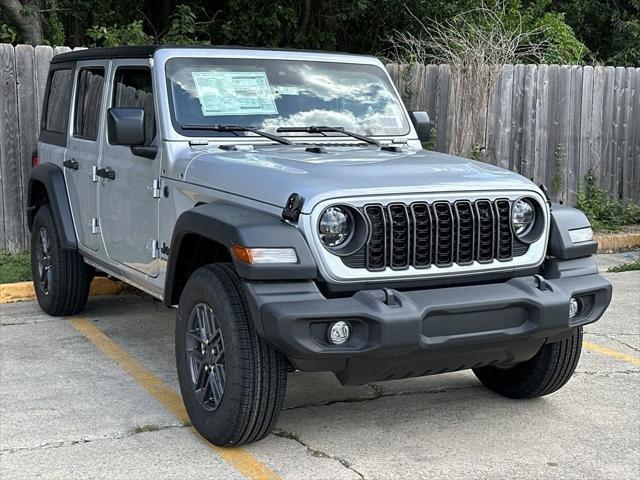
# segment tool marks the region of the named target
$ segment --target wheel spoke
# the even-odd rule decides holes
[[[191,377],[195,395],[199,403],[207,410],[215,410],[219,405],[223,396],[226,377],[225,366],[225,354],[224,341],[218,320],[212,308],[205,303],[199,303],[191,311],[186,334],[187,350],[187,358],[191,372]]]

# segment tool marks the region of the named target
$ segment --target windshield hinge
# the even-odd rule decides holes
[[[304,198],[297,193],[294,193],[290,195],[282,212],[282,218],[286,221],[297,222],[301,213],[304,201]]]
[[[193,147],[198,146],[208,146],[209,142],[209,140],[205,140],[207,139],[203,140],[189,140],[189,146]]]
[[[154,179],[152,188],[153,192],[152,191],[153,198],[160,198],[161,196],[161,191],[160,180],[156,179]]]

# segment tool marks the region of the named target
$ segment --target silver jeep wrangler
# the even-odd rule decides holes
[[[426,112],[407,112],[381,62],[371,57],[329,53],[232,48],[155,46],[86,50],[58,55],[52,59],[43,111],[37,163],[30,176],[28,202],[34,281],[39,305],[50,315],[74,315],[84,308],[93,276],[110,274],[177,308],[175,338],[176,360],[182,396],[193,425],[209,441],[225,447],[259,440],[271,431],[282,407],[288,371],[333,371],[341,383],[349,385],[472,369],[482,383],[497,393],[514,398],[531,398],[555,392],[570,379],[580,356],[583,325],[599,320],[611,300],[611,285],[599,275],[592,255],[597,250],[589,223],[581,211],[550,203],[542,189],[518,174],[486,164],[421,149],[431,130]]]

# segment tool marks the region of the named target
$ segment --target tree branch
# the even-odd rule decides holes
[[[42,44],[42,28],[40,18],[38,12],[38,4],[37,0],[26,1],[22,3],[17,0],[0,0],[0,6],[5,13],[8,19],[19,32],[24,42],[36,45]]]

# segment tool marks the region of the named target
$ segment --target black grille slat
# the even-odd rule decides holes
[[[366,268],[371,271],[379,271],[389,268],[395,269],[418,268],[427,268],[431,266],[446,267],[455,263],[459,265],[470,265],[475,262],[489,263],[495,260],[506,261],[526,253],[528,246],[517,241],[513,235],[510,222],[511,201],[507,199],[490,200],[480,199],[475,201],[461,200],[451,203],[446,201],[426,202],[416,202],[409,205],[402,203],[392,203],[385,205],[366,205],[363,210],[371,226],[371,234],[363,256],[361,250],[352,258],[342,260],[351,268]]]
[[[472,203],[468,201],[457,201],[454,205],[457,221],[457,263],[460,265],[467,265],[472,263],[474,259],[474,251],[475,221]]]
[[[403,269],[409,267],[410,245],[410,226],[407,208],[405,204],[390,204],[387,208],[389,223],[389,266],[393,269]]]
[[[491,262],[494,258],[495,217],[490,200],[479,200],[475,202],[476,216],[478,225],[477,232],[477,245],[476,260],[481,263]]]
[[[366,269],[373,271],[384,270],[386,267],[386,235],[387,226],[383,208],[379,205],[371,205],[364,208],[371,225],[371,236],[366,249]]]
[[[435,229],[436,233],[436,239],[435,243],[436,249],[434,256],[434,263],[438,266],[448,266],[453,263],[454,255],[454,219],[451,206],[448,202],[434,202],[433,207],[434,217],[436,221]]]
[[[510,219],[511,203],[507,200],[501,199],[494,202],[497,214],[497,249],[496,256],[498,260],[503,261],[512,259],[513,237],[511,229]]]
[[[413,231],[413,256],[412,260],[414,268],[425,268],[431,266],[432,250],[432,220],[430,208],[427,203],[413,203],[411,207]]]

